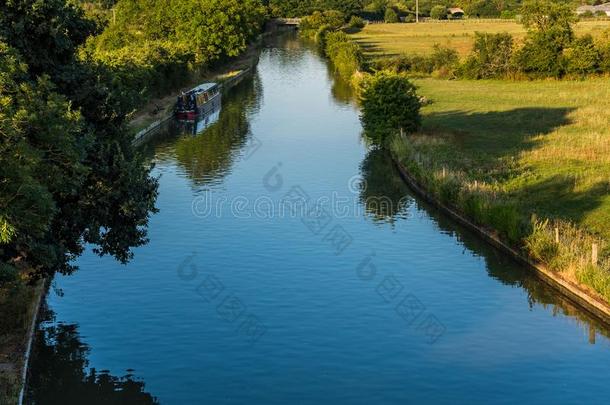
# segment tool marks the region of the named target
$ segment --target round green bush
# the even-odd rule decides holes
[[[443,20],[447,18],[447,8],[441,5],[437,5],[433,7],[432,8],[430,12],[430,17],[433,19],[439,20]]]
[[[385,12],[384,19],[385,23],[395,23],[399,22],[399,18],[398,15],[394,9],[390,7],[388,7]]]
[[[414,86],[405,75],[385,71],[381,71],[363,80],[361,97],[362,113],[361,119],[367,136],[375,143],[382,144],[393,134],[402,130],[408,133],[416,132],[421,124],[420,109],[421,105]]]

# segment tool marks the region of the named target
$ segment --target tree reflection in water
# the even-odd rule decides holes
[[[37,372],[28,376],[28,390],[26,403],[40,405],[83,405],[112,405],[116,404],[151,405],[159,404],[157,399],[145,391],[145,383],[130,374],[120,377],[114,376],[105,371],[99,372],[93,368],[89,369],[89,362],[87,358],[90,350],[88,346],[81,341],[77,325],[49,322],[53,316],[51,310],[44,310],[45,315],[48,325],[41,325],[36,334],[33,348],[34,352],[30,369]]]
[[[360,165],[360,173],[363,181],[359,197],[361,202],[364,206],[367,213],[376,221],[381,221],[394,223],[397,217],[400,218],[406,214],[409,206],[413,203],[413,199],[409,195],[408,188],[399,176],[396,175],[394,166],[388,152],[380,148],[371,148]]]
[[[242,153],[250,134],[250,126],[249,117],[256,112],[260,105],[262,94],[260,79],[256,76],[248,78],[230,90],[229,94],[223,95],[222,105],[218,120],[200,133],[193,135],[191,128],[175,123],[171,124],[167,131],[160,133],[141,146],[144,152],[159,165],[170,164],[176,161],[195,185],[199,186],[218,181],[226,176],[230,171],[236,158]]]

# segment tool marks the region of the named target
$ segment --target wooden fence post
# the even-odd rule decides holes
[[[559,236],[559,228],[557,227],[554,228],[555,232],[555,240],[557,244],[558,242],[558,245],[560,241]]]
[[[597,265],[598,259],[598,247],[597,243],[593,243],[592,248],[592,263],[594,266]]]

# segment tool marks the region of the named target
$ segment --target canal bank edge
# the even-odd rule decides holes
[[[18,405],[23,405],[25,396],[25,391],[27,384],[27,377],[34,338],[39,320],[40,309],[44,298],[46,296],[50,283],[45,279],[44,279],[39,282],[40,284],[37,291],[35,305],[29,326],[23,361],[23,366],[21,374],[21,384],[18,401]]]
[[[497,236],[497,232],[481,227],[456,210],[444,204],[422,186],[399,161],[392,153],[391,158],[403,181],[418,195],[447,214],[461,224],[475,231],[489,243],[508,254],[521,263],[535,270],[538,276],[549,285],[557,290],[574,303],[588,312],[601,322],[610,326],[610,305],[582,287],[564,278],[558,273],[552,271],[542,264],[533,261],[512,247]]]
[[[27,305],[24,309],[25,313],[25,319],[23,327],[13,329],[6,331],[9,344],[8,349],[3,354],[10,356],[4,364],[7,368],[0,372],[6,373],[2,388],[5,392],[0,395],[0,401],[3,405],[16,404],[20,405],[24,403],[25,394],[29,369],[37,327],[40,320],[40,309],[48,290],[50,284],[46,278],[40,280],[30,287],[31,295],[26,299]]]

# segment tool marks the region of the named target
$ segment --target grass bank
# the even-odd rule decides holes
[[[470,53],[474,40],[474,32],[480,32],[497,33],[506,32],[512,35],[517,42],[526,36],[526,31],[522,25],[513,20],[463,20],[457,21],[423,22],[416,24],[412,23],[384,24],[369,24],[361,31],[352,36],[358,42],[368,57],[385,57],[401,55],[406,53],[413,54],[431,54],[434,45],[439,44],[457,50],[462,57]],[[610,27],[610,20],[592,20],[576,23],[575,30],[577,35],[590,34],[595,37]]]
[[[432,101],[422,109],[423,127],[419,134],[396,140],[390,145],[394,155],[427,189],[443,202],[455,206],[476,223],[493,228],[507,241],[569,280],[586,286],[610,302],[610,194],[610,99],[610,84],[607,79],[598,78],[585,81],[448,81],[432,79],[416,79],[420,94]],[[598,251],[597,265],[592,265],[592,250],[595,243]]]

